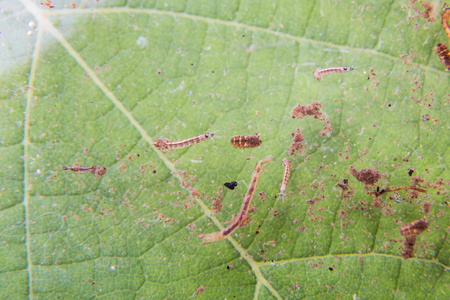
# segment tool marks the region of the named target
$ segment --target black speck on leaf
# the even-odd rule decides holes
[[[233,189],[237,186],[237,182],[233,181],[232,182],[228,182],[224,183],[224,186],[232,190],[235,190]]]

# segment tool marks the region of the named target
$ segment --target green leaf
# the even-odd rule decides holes
[[[19,3],[2,2],[0,18],[1,37],[0,170],[0,298],[111,298],[198,299],[345,298],[448,298],[450,258],[448,188],[449,134],[449,76],[434,51],[434,44],[449,41],[440,23],[442,3],[433,2],[435,22],[428,22],[421,14],[424,6],[396,1],[164,1],[74,1],[75,9],[66,1],[52,1],[53,9],[37,1],[23,0]],[[253,220],[221,241],[203,245],[197,234],[219,231],[237,214],[256,162],[270,154],[277,160],[263,167],[252,204],[257,210],[249,215]],[[347,173],[352,164],[356,169],[373,168],[386,175],[371,189],[410,185],[409,169],[431,184],[426,193],[412,199],[405,191],[382,195],[379,207],[358,181]],[[290,157],[293,166],[285,197],[277,197],[283,174],[282,164],[296,128],[300,128],[307,144],[306,157]],[[398,233],[401,225],[426,217],[430,228],[418,237],[413,258],[405,260],[401,257],[404,238]],[[296,104],[308,104],[318,100],[334,131],[329,136],[319,135],[324,123],[311,117],[292,119],[289,113]],[[215,137],[182,149],[159,152],[152,145],[156,138],[166,138],[174,142],[207,132],[215,132]],[[255,149],[237,149],[230,146],[230,136],[252,134],[259,131],[263,144]],[[353,66],[353,72],[325,75],[320,83],[311,76],[315,68]],[[97,178],[93,174],[64,171],[63,166],[106,166],[106,174]],[[335,185],[346,178],[356,193],[349,199],[343,199]],[[211,213],[211,200],[223,194],[221,213]],[[235,190],[225,189],[224,182],[239,181]],[[428,215],[421,209],[426,200],[432,205]],[[311,206],[306,200],[324,197]]]

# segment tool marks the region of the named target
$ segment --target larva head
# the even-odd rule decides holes
[[[205,138],[207,138],[214,137],[214,133],[206,133],[204,134]]]
[[[153,143],[154,147],[161,151],[168,150],[168,147],[165,140],[163,139],[158,139]]]
[[[287,158],[285,158],[282,160],[282,164],[284,167],[292,165],[291,164],[291,163],[289,159]]]
[[[106,170],[106,168],[104,167],[98,167],[96,172],[97,174],[102,176],[103,175],[105,174]]]
[[[354,69],[352,67],[344,66],[343,69],[345,71],[351,71]]]
[[[444,52],[447,48],[446,45],[442,43],[438,43],[435,47],[435,49],[438,54],[444,50]]]

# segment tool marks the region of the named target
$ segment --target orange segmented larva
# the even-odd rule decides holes
[[[272,156],[270,155],[265,158],[259,161],[256,165],[251,178],[249,185],[239,212],[235,217],[230,223],[228,227],[220,231],[207,234],[200,234],[196,237],[203,239],[203,243],[211,242],[221,240],[225,238],[231,234],[236,228],[240,226],[243,221],[244,221],[252,200],[253,195],[258,181],[261,170],[263,165],[274,160]]]
[[[176,149],[186,147],[196,143],[200,143],[202,141],[214,136],[214,134],[212,133],[206,133],[199,135],[183,140],[175,142],[170,142],[169,140],[165,139],[158,139],[154,142],[153,146],[159,150],[164,151],[171,149]]]
[[[435,49],[440,59],[442,64],[444,65],[447,70],[450,70],[450,53],[446,45],[442,43],[438,43],[435,47]],[[442,25],[446,33],[450,40],[450,30],[448,22],[450,18],[450,8],[447,8],[443,14],[442,15],[442,20],[441,18]]]
[[[255,148],[261,145],[262,141],[259,137],[259,133],[258,132],[254,135],[249,135],[233,136],[230,141],[232,146],[236,148]]]
[[[410,223],[401,226],[400,230],[400,234],[405,237],[414,237],[418,235],[424,231],[428,229],[428,224],[426,220],[422,219],[420,220],[416,220]]]
[[[73,172],[88,172],[93,174],[97,177],[99,177],[105,174],[107,168],[94,165],[95,166],[89,167],[83,167],[77,166],[67,167],[63,167],[64,170],[69,170]]]
[[[291,163],[289,159],[288,158],[284,158],[282,162],[284,169],[284,173],[282,182],[280,190],[280,195],[282,195],[283,196],[289,179],[290,173]]]
[[[342,67],[333,67],[321,69],[316,69],[313,74],[314,78],[319,81],[322,79],[323,75],[334,73],[341,73],[349,71],[352,71],[353,69],[352,67],[344,66]]]
[[[449,38],[450,40],[450,29],[448,23],[448,22],[450,19],[450,8],[447,8],[443,14],[442,15],[442,20],[441,20],[443,27]]]
[[[445,44],[441,43],[438,43],[435,47],[435,49],[440,59],[442,64],[444,65],[447,70],[450,70],[450,53],[448,49]]]

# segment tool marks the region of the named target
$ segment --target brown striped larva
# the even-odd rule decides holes
[[[198,135],[184,140],[173,142],[171,142],[167,139],[158,139],[154,142],[153,146],[159,150],[164,151],[166,151],[170,149],[176,149],[186,147],[196,143],[200,143],[202,141],[214,136],[214,134],[212,133],[203,133],[205,134]]]
[[[352,71],[353,69],[352,67],[344,66],[340,67],[333,67],[321,69],[316,69],[313,74],[314,78],[319,81],[322,79],[323,75],[334,73],[341,73],[349,71]]]

